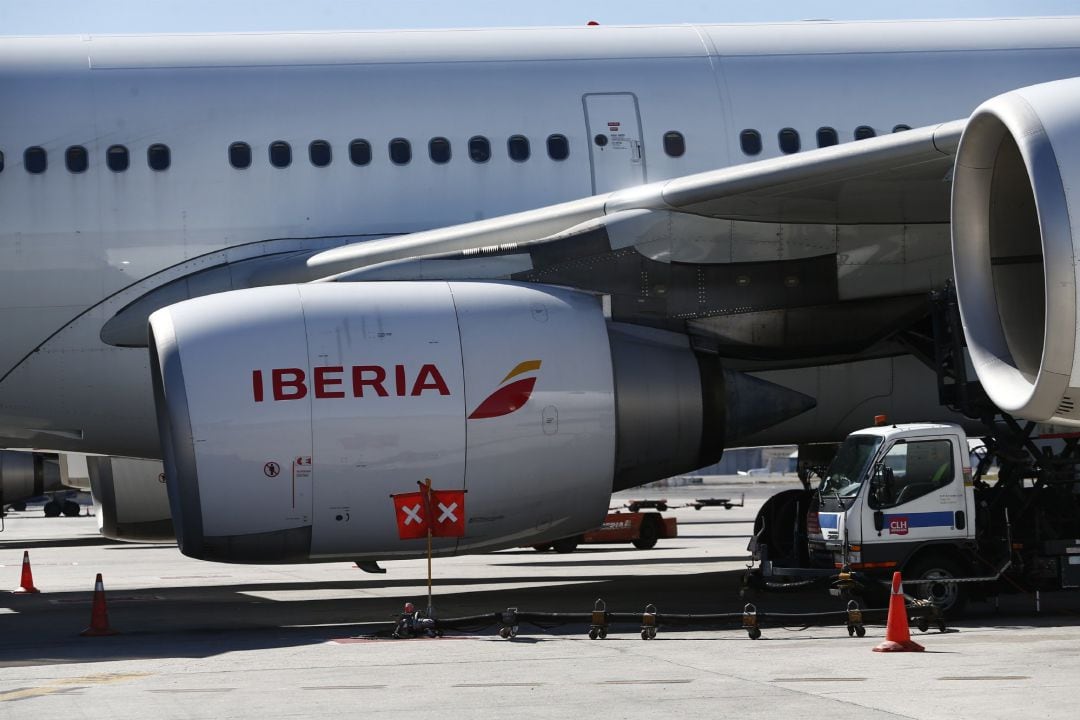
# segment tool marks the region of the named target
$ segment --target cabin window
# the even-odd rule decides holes
[[[743,153],[749,156],[755,156],[761,153],[762,149],[762,140],[759,132],[753,129],[746,129],[740,132],[740,145]]]
[[[4,168],[4,155],[2,151],[0,151],[0,172],[2,172]]]
[[[316,167],[326,167],[332,162],[332,150],[329,142],[322,140],[315,140],[309,144],[309,158],[312,165]]]
[[[824,126],[819,128],[816,134],[817,146],[820,148],[828,147],[837,145],[839,141],[837,131],[831,127]]]
[[[523,162],[529,159],[530,155],[530,146],[529,141],[524,135],[513,135],[508,140],[507,144],[509,157],[516,162]]]
[[[163,171],[169,168],[171,163],[171,153],[169,147],[163,144],[157,143],[149,146],[147,150],[147,161],[150,168],[155,171]]]
[[[110,171],[117,172],[124,172],[129,168],[130,162],[129,151],[124,145],[112,145],[106,151],[106,164]]]
[[[397,165],[407,165],[411,160],[411,146],[408,140],[401,138],[395,138],[389,142],[389,152],[391,161]]]
[[[35,146],[25,150],[24,155],[24,166],[27,172],[34,174],[41,174],[47,169],[47,154],[43,147]]]
[[[783,128],[778,134],[779,147],[783,153],[790,154],[799,152],[801,146],[798,132],[792,128]]]
[[[489,140],[485,137],[481,136],[474,136],[469,141],[468,146],[470,159],[476,163],[484,163],[489,161],[491,156],[491,149]]]
[[[854,135],[855,140],[861,140],[875,137],[876,133],[872,127],[864,125],[862,125],[855,128]]]
[[[88,154],[85,146],[70,146],[65,152],[65,163],[69,172],[76,173],[84,173],[88,168]]]
[[[450,141],[444,137],[434,137],[429,142],[429,156],[432,161],[437,164],[445,164],[449,162],[451,158],[451,148]]]
[[[361,166],[366,166],[371,162],[372,156],[370,143],[366,140],[362,139],[355,139],[350,142],[349,148],[350,160],[354,165]]]
[[[671,157],[681,157],[685,152],[685,143],[684,136],[679,131],[667,131],[663,137],[663,145],[665,153]]]
[[[237,169],[245,169],[251,166],[252,156],[250,145],[243,142],[233,142],[228,149],[228,155],[231,166]]]
[[[557,161],[562,161],[568,158],[570,150],[567,138],[561,134],[552,134],[547,139],[547,151],[550,158]]]
[[[269,145],[269,157],[271,165],[277,168],[287,168],[291,163],[292,158],[291,151],[291,147],[287,142],[281,141],[275,141]]]

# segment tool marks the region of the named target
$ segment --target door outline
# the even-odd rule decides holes
[[[634,118],[636,122],[639,147],[641,170],[641,184],[647,183],[647,167],[645,147],[639,101],[636,93],[628,91],[614,91],[612,92],[590,92],[582,95],[583,114],[586,125],[586,140],[588,145],[592,194],[597,195],[597,183],[596,160],[594,156],[594,135],[590,121],[588,101],[590,97],[613,96],[627,96],[632,100],[634,109]]]

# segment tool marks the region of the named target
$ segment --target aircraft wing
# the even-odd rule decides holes
[[[349,245],[320,253],[307,260],[308,267],[319,276],[341,275],[387,261],[432,256],[503,245],[498,254],[527,246],[530,250],[635,218],[634,229],[642,234],[635,237],[616,231],[618,246],[640,245],[661,238],[671,223],[694,226],[694,218],[729,221],[727,234],[721,231],[712,238],[716,243],[740,234],[740,223],[763,223],[791,225],[878,225],[948,223],[952,163],[966,121],[956,121],[664,181],[525,212],[412,234]],[[673,216],[673,212],[686,216],[685,221]]]
[[[926,314],[925,293],[952,275],[949,230],[951,179],[954,158],[966,121],[962,120],[679,178],[539,209],[430,231],[349,245],[315,254],[306,261],[310,275],[328,281],[451,279],[507,279],[572,287],[608,296],[613,320],[689,333],[703,346],[730,357],[764,360],[834,357],[856,354]]]

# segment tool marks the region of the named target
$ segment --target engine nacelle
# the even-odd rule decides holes
[[[953,175],[952,224],[955,279],[964,328],[973,365],[989,396],[998,407],[1014,415],[1038,421],[1080,426],[1080,378],[1077,279],[1080,262],[1080,78],[1026,87],[988,100],[974,112],[961,139]]]
[[[565,289],[500,282],[412,282],[408,283],[328,283],[243,290],[181,302],[151,315],[151,355],[167,486],[179,544],[185,555],[220,561],[272,562],[410,557],[423,553],[424,543],[399,540],[391,494],[416,491],[418,481],[430,478],[435,489],[466,490],[466,537],[435,539],[437,553],[474,552],[568,537],[602,523],[612,490],[700,467],[719,459],[725,425],[751,432],[810,407],[810,399],[754,379],[720,371],[715,360],[695,355],[684,335],[607,324],[599,297]],[[741,413],[724,406],[731,393],[751,401]]]
[[[61,488],[60,474],[56,456],[32,452],[0,450],[0,506],[20,502]]]

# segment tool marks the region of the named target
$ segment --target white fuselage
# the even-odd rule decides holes
[[[863,125],[879,134],[966,117],[979,102],[1009,89],[1080,74],[1080,18],[894,23],[812,23],[754,26],[602,28],[224,35],[10,38],[0,39],[0,320],[0,445],[155,457],[157,444],[147,351],[103,344],[100,327],[119,310],[158,285],[223,262],[293,249],[315,249],[480,219],[781,154],[777,134],[786,127],[796,130],[803,150],[815,147],[818,128],[832,127],[844,143]],[[253,161],[245,170],[230,166],[229,146],[238,142],[249,144]],[[291,164],[281,169],[270,164],[269,146],[279,140],[290,144]],[[85,148],[89,163],[84,173],[65,168],[65,152],[72,146]],[[158,172],[147,166],[148,147],[167,145],[171,164]],[[126,147],[131,165],[122,172],[106,167],[107,148]],[[309,143],[329,142],[333,161],[319,168],[309,160]],[[396,137],[410,141],[411,162],[392,163],[388,146]],[[441,165],[428,157],[431,138],[448,139],[452,157]],[[24,151],[42,147],[48,168],[36,174],[24,167]],[[570,154],[564,161],[548,157],[547,137],[565,136]],[[370,164],[351,163],[350,143],[359,138],[370,143]],[[471,160],[468,141],[478,135],[490,143],[490,160]],[[510,158],[507,140],[517,134],[529,139],[529,158]],[[685,153],[675,158],[665,151],[664,136],[671,130],[685,138]],[[748,128],[760,133],[762,152],[745,154],[739,134]]]

